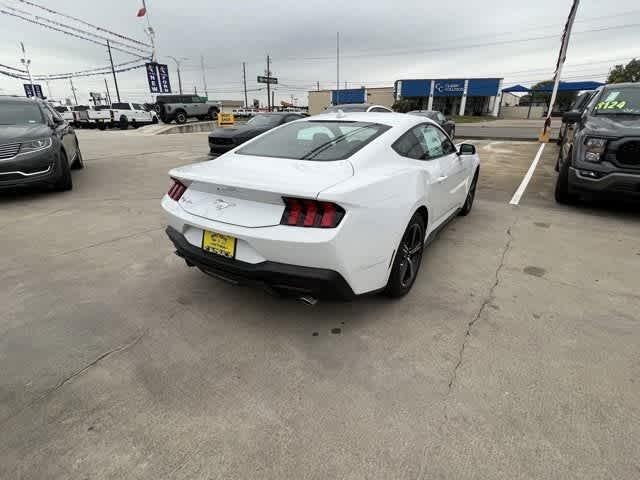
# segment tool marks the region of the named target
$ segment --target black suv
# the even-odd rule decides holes
[[[50,105],[41,100],[16,97],[0,96],[0,189],[34,185],[49,185],[58,190],[72,190],[71,168],[83,168],[83,160],[75,132]]]
[[[640,83],[623,83],[603,86],[598,89],[584,111],[570,111],[564,114],[563,121],[574,126],[569,128],[562,145],[557,167],[559,173],[556,184],[555,197],[559,203],[570,203],[576,200],[581,192],[598,192],[617,193],[634,196],[640,196]]]

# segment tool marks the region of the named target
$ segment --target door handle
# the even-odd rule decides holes
[[[436,182],[439,183],[441,183],[445,181],[448,177],[446,176],[440,176],[436,178]]]

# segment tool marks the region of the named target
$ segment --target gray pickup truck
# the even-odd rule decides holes
[[[567,134],[564,136],[556,169],[559,173],[556,184],[555,196],[558,203],[571,203],[577,200],[581,193],[616,193],[640,198],[640,83],[609,84],[599,88],[591,98],[585,109],[566,112],[563,117],[563,121],[568,124]]]
[[[217,102],[208,101],[206,98],[194,95],[158,95],[156,99],[156,109],[161,120],[165,123],[170,123],[175,120],[176,123],[181,124],[185,123],[188,118],[196,118],[201,121],[206,120],[215,120],[220,110],[220,108]]]

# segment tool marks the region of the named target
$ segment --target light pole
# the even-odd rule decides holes
[[[180,61],[184,61],[189,59],[184,57],[177,58],[172,56],[168,56],[168,58],[172,59],[176,64],[178,77],[179,89],[180,94],[184,93],[183,92],[181,79],[180,62]]]
[[[35,100],[35,90],[33,84],[33,82],[30,70],[30,66],[31,60],[27,58],[26,57],[26,53],[25,48],[23,42],[20,42],[22,52],[23,56],[21,59],[21,63],[25,66],[29,79],[30,84],[33,92],[33,97]]]

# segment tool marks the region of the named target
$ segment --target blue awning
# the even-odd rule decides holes
[[[531,91],[528,88],[521,85],[516,85],[511,87],[505,88],[501,91],[504,92],[514,92],[518,93],[522,92],[522,93]]]
[[[574,82],[564,82],[560,81],[558,89],[559,92],[594,90],[604,85],[604,83],[592,81]],[[533,91],[532,89],[519,85],[514,85],[516,86],[509,87],[502,90],[504,92],[528,92]],[[553,83],[550,83],[540,88],[535,89],[536,92],[551,92],[553,89]]]

